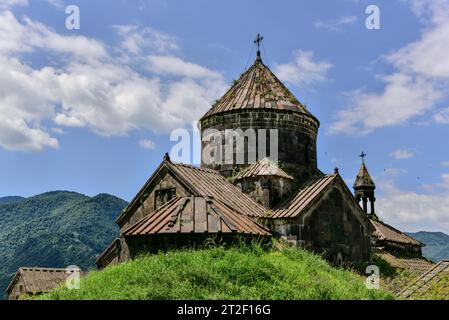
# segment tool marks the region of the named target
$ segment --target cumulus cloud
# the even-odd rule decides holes
[[[313,52],[309,51],[297,50],[294,54],[293,61],[286,64],[280,64],[275,67],[275,72],[280,80],[288,82],[298,86],[309,86],[327,80],[327,73],[332,68],[332,64],[326,61],[315,61]]]
[[[0,0],[0,9],[3,9],[18,5],[20,6],[24,6],[28,5],[28,1],[26,0]]]
[[[336,119],[332,124],[330,128],[330,133],[342,133],[351,134],[357,132],[363,134],[369,133],[376,129],[388,126],[392,126],[404,123],[413,117],[421,115],[432,109],[434,102],[439,99],[442,95],[434,86],[425,79],[399,72],[382,78],[385,87],[382,93],[366,93],[358,91],[351,92],[349,106],[337,112]]]
[[[413,158],[415,154],[414,152],[406,149],[398,149],[390,153],[390,156],[395,159],[397,160],[401,160]]]
[[[420,231],[424,230],[431,231],[438,231],[449,232],[449,193],[446,191],[429,194],[406,190],[402,190],[395,185],[391,180],[380,184],[383,195],[379,196],[376,202],[379,216],[386,222],[398,227],[399,229],[407,231]]]
[[[51,127],[82,127],[104,136],[126,135],[133,130],[149,130],[156,133],[160,133],[184,126],[206,112],[212,102],[220,96],[227,86],[220,73],[170,55],[147,55],[147,53],[178,49],[174,39],[152,29],[141,30],[136,27],[116,28],[120,36],[129,36],[133,43],[120,43],[120,50],[106,50],[107,45],[97,40],[81,36],[63,36],[39,22],[25,18],[20,22],[11,11],[5,10],[0,12],[0,103],[0,146],[9,150],[19,150],[40,151],[46,148],[58,148],[58,139],[51,134],[60,134]],[[19,59],[23,53],[47,53],[57,58],[53,67],[34,68]],[[142,75],[139,71],[143,69],[149,59],[161,63],[149,74]],[[152,36],[155,40],[148,49],[139,36]],[[164,81],[161,74],[173,76],[169,81]],[[135,63],[143,63],[137,69]],[[128,59],[122,59],[127,54]],[[133,63],[123,63],[127,60]]]
[[[144,149],[151,150],[155,149],[156,145],[152,140],[146,139],[142,139],[144,140],[140,140],[139,143],[140,147]]]
[[[419,1],[413,2],[408,2],[426,27],[423,31],[420,39],[386,56],[385,61],[391,64],[395,69],[394,73],[386,76],[379,77],[384,84],[384,89],[380,92],[365,92],[355,91],[351,93],[347,106],[336,113],[335,120],[330,129],[330,133],[344,133],[351,134],[355,132],[364,133],[369,133],[376,129],[388,126],[393,126],[406,123],[414,117],[428,114],[442,98],[447,96],[447,91],[440,89],[449,82],[449,62],[445,53],[449,51],[449,43],[445,40],[449,38],[449,1],[445,0],[429,1]],[[437,113],[435,119],[440,121],[445,119],[444,114]]]
[[[193,78],[222,78],[222,75],[218,72],[209,69],[199,65],[192,63],[183,61],[183,60],[177,57],[171,56],[148,56],[148,65],[145,65],[147,69],[153,72],[161,74],[167,74]]]
[[[438,185],[441,187],[445,189],[449,189],[449,173],[444,173],[446,174],[441,174],[441,178],[442,182]]]
[[[314,25],[316,28],[323,29],[330,31],[335,31],[337,32],[342,31],[345,26],[351,25],[357,22],[359,17],[355,16],[345,16],[336,20],[328,21],[319,20],[315,21]]]
[[[180,48],[175,37],[169,35],[149,27],[141,28],[135,25],[119,25],[114,27],[121,38],[121,48],[130,53],[135,55],[139,55],[145,50],[151,50],[151,51],[164,54],[179,50]]]
[[[444,108],[446,109],[442,109],[435,113],[437,114],[434,115],[434,119],[437,123],[444,124],[449,124],[449,108]]]
[[[82,36],[63,36],[57,33],[43,24],[32,20],[26,17],[20,22],[11,11],[0,11],[0,54],[4,55],[10,55],[18,53],[32,52],[36,50],[51,51],[68,55],[73,59],[86,61],[87,60],[91,61],[107,57],[105,46],[101,42]]]

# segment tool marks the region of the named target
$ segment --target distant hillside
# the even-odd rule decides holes
[[[238,300],[242,299],[257,300],[265,300],[298,299],[302,300],[385,299],[392,299],[392,295],[380,290],[368,290],[365,284],[365,278],[346,270],[334,268],[318,256],[304,250],[293,248],[265,251],[258,247],[246,247],[225,249],[221,247],[198,250],[175,251],[144,257],[99,271],[93,272],[83,279],[79,290],[57,289],[39,299],[98,300],[110,299],[141,300],[161,299],[166,300],[196,300],[211,299]]]
[[[444,259],[449,259],[449,235],[441,232],[430,232],[420,231],[422,232],[411,233],[407,233],[411,236],[420,241],[426,245],[423,249],[423,255],[435,262],[438,262]]]
[[[16,203],[21,201],[25,199],[25,198],[17,196],[11,196],[7,197],[0,197],[0,205]]]
[[[116,236],[118,231],[114,221],[126,205],[125,201],[111,195],[101,194],[92,198],[75,192],[57,191],[43,194],[16,202],[0,206],[0,300],[14,272],[21,266],[65,267],[71,265],[77,265],[83,269],[93,268],[96,256],[102,252]]]

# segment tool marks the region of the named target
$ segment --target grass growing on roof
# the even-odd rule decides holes
[[[155,255],[143,256],[133,261],[110,267],[102,271],[95,271],[81,281],[80,290],[57,289],[50,293],[39,297],[41,299],[86,299],[90,300],[105,299],[181,299],[271,299],[391,299],[391,295],[382,291],[366,289],[364,278],[349,271],[333,268],[318,256],[297,248],[263,249],[258,245],[242,245],[230,248],[216,247],[194,250],[172,251]]]

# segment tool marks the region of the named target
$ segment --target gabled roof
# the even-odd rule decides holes
[[[361,166],[360,168],[354,184],[354,188],[362,188],[364,187],[375,188],[375,186],[374,182],[369,174],[368,170],[364,162]]]
[[[246,109],[273,109],[291,111],[309,115],[315,119],[318,124],[319,122],[307,109],[304,105],[299,102],[295,97],[285,86],[258,57],[253,65],[245,72],[241,76],[232,86],[222,98],[218,100],[208,112],[203,116],[201,120],[215,114],[237,110]]]
[[[246,178],[251,178],[263,176],[274,176],[292,180],[294,178],[290,176],[275,163],[268,158],[265,158],[251,165],[236,175],[235,180],[240,180]]]
[[[110,257],[114,258],[121,247],[120,239],[116,237],[112,242],[98,257],[96,261],[96,264],[99,269],[103,267],[102,266],[104,262],[104,260]]]
[[[419,275],[428,270],[435,265],[430,261],[421,257],[408,257],[396,256],[389,252],[376,248],[376,255],[380,258],[385,261],[391,266],[395,268],[405,269],[409,270],[415,274]]]
[[[398,295],[403,298],[411,298],[418,299],[424,295],[432,286],[437,284],[441,281],[443,277],[449,280],[449,260],[443,260],[430,269],[413,282],[407,287],[402,290]],[[448,291],[445,292],[449,292],[449,288],[447,288],[449,282],[440,284],[447,287],[443,288]]]
[[[375,230],[373,234],[378,240],[385,241],[389,241],[397,243],[404,244],[419,246],[424,246],[424,244],[415,239],[408,235],[383,222],[370,219],[370,221],[373,226]]]
[[[160,234],[174,233],[215,234],[219,233],[224,234],[230,233],[246,235],[267,236],[271,235],[267,228],[255,222],[248,217],[228,206],[219,200],[210,197],[192,196],[190,197],[176,197],[150,215],[144,218],[122,233],[126,236],[136,236]]]
[[[302,187],[292,198],[278,206],[270,217],[271,218],[293,218],[298,216],[304,212],[315,200],[321,196],[323,192],[339,175],[337,174],[333,174],[329,175],[325,175],[321,177],[317,178],[311,180]]]
[[[140,205],[140,199],[147,191],[155,181],[159,173],[164,170],[167,170],[180,181],[180,182],[192,195],[205,197],[209,196],[221,201],[232,208],[249,216],[261,217],[265,216],[266,208],[252,199],[250,196],[244,193],[237,187],[224,178],[219,172],[214,170],[196,167],[190,165],[173,163],[166,157],[161,164],[137,194],[117,220],[118,223],[130,214],[132,214]]]
[[[69,275],[70,275],[67,271],[67,269],[49,268],[35,268],[21,267],[16,273],[13,278],[7,289],[7,292],[10,293],[17,282],[21,277],[23,282],[23,293],[36,294],[41,293],[48,292],[58,287],[65,282]]]

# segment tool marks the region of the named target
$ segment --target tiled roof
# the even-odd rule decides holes
[[[375,185],[371,177],[365,164],[363,162],[360,168],[354,184],[354,188],[369,187],[373,188],[376,186]]]
[[[316,179],[314,179],[309,182],[294,195],[291,199],[286,202],[282,203],[273,213],[269,218],[291,218],[295,217],[299,215],[313,203],[315,199],[322,195],[323,190],[324,190],[340,175],[336,174],[332,174],[330,175],[326,175]]]
[[[23,293],[34,294],[43,293],[48,292],[58,287],[65,282],[69,275],[66,269],[46,268],[33,268],[21,267],[16,273],[7,289],[8,294],[11,291],[19,279],[22,278],[23,284]]]
[[[209,169],[197,167],[189,165],[172,163],[169,159],[165,159],[129,204],[125,211],[118,217],[117,222],[119,223],[127,216],[131,214],[137,209],[140,204],[140,198],[146,193],[148,188],[161,170],[166,169],[179,179],[192,195],[199,196],[209,196],[219,200],[231,207],[249,216],[264,217],[267,209],[263,206],[255,201],[248,195],[244,193],[225,178],[217,171]]]
[[[391,253],[378,249],[376,249],[376,255],[380,257],[381,259],[385,261],[394,268],[407,269],[416,274],[421,274],[426,271],[430,269],[434,264],[430,261],[424,258],[400,257],[395,256]]]
[[[432,286],[439,283],[443,277],[449,278],[449,260],[443,260],[430,269],[426,272],[421,275],[420,277],[407,287],[402,290],[399,294],[399,297],[404,298],[411,298],[418,299],[424,295]],[[449,290],[447,287],[449,283],[443,284],[442,282],[441,286],[446,286],[444,289]]]
[[[209,111],[201,118],[204,119],[214,114],[243,109],[276,109],[297,112],[309,115],[316,119],[295,97],[270,70],[262,61],[259,57],[255,62],[233,85],[221,99],[217,101]]]
[[[116,237],[112,242],[98,257],[96,261],[96,265],[100,270],[107,262],[108,258],[111,260],[116,256],[119,251],[121,247],[120,239]]]
[[[183,164],[176,164],[168,162],[169,167],[181,178],[186,181],[190,185],[194,195],[203,196],[209,196],[222,202],[245,215],[263,217],[267,209],[263,206],[255,201],[248,195],[244,193],[238,188],[221,175],[218,171],[191,166]]]
[[[265,158],[251,165],[236,175],[235,180],[240,180],[246,178],[258,177],[263,176],[273,176],[280,177],[293,180],[293,177],[290,176],[275,163],[268,158]]]
[[[175,198],[150,215],[144,218],[128,229],[123,232],[125,236],[133,236],[157,234],[176,233],[213,234],[220,233],[224,234],[231,233],[262,236],[270,236],[271,234],[267,228],[255,222],[248,217],[233,209],[217,199],[206,197],[189,197]]]
[[[370,221],[373,226],[375,230],[373,234],[375,236],[382,241],[389,241],[403,244],[407,244],[419,246],[422,246],[423,244],[417,240],[398,230],[389,225],[382,222],[370,219]]]

